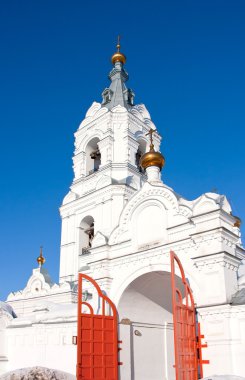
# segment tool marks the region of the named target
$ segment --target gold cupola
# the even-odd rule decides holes
[[[39,267],[43,267],[42,266],[45,262],[46,261],[44,257],[43,256],[43,248],[41,245],[40,249],[40,253],[38,257],[37,256],[37,260]]]
[[[155,166],[159,168],[161,170],[165,163],[165,159],[163,155],[159,152],[156,152],[154,149],[153,139],[152,136],[154,132],[157,132],[151,128],[147,135],[150,135],[150,148],[149,152],[146,152],[140,159],[140,165],[143,169],[147,169],[149,167]]]
[[[242,222],[240,218],[237,216],[235,216],[233,215],[235,219],[234,226],[235,227],[240,228]]]
[[[120,46],[121,48],[120,41],[120,36],[118,36],[118,42],[116,48],[117,46],[117,52],[113,54],[112,58],[111,59],[113,65],[117,62],[121,62],[123,64],[127,63],[126,62],[126,56],[122,53],[120,51]]]

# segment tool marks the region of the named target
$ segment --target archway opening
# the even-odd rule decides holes
[[[124,343],[125,350],[130,350],[130,360],[124,360],[125,365],[120,368],[123,376],[126,373],[130,373],[133,380],[158,380],[162,379],[175,380],[174,363],[174,345],[173,326],[172,303],[171,276],[169,272],[159,271],[154,271],[142,275],[136,279],[126,288],[121,297],[118,307],[120,325],[120,338]],[[176,282],[179,289],[183,291],[183,286],[180,278],[176,276]]]
[[[86,175],[87,175],[91,174],[99,169],[101,162],[101,154],[98,146],[99,140],[98,138],[92,138],[87,145],[85,152],[86,152]]]
[[[94,237],[94,220],[92,216],[86,216],[81,222],[79,228],[79,250],[81,254],[86,254],[92,246],[92,241]]]

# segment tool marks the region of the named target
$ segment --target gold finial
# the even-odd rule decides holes
[[[117,45],[116,44],[117,51],[118,52],[114,53],[111,59],[113,65],[117,62],[122,62],[120,63],[125,64],[126,60],[126,56],[122,53],[120,51],[121,46],[120,42],[121,38],[119,34],[118,36]]]
[[[240,228],[242,222],[240,218],[238,216],[234,216],[235,220],[234,225],[234,227]]]
[[[43,256],[43,248],[44,247],[40,246],[40,253],[38,258],[37,259],[37,260],[39,267],[43,267],[42,266],[45,262],[46,261],[44,257]]]
[[[145,135],[148,136],[149,134],[150,138],[150,150],[143,155],[140,160],[140,164],[143,169],[145,169],[151,166],[157,166],[161,170],[164,165],[165,161],[165,159],[161,153],[159,152],[155,152],[154,148],[153,139],[153,133],[157,133],[157,131],[151,128],[147,134]]]
[[[120,52],[120,35],[118,35],[118,42],[116,48],[117,46],[117,51]]]

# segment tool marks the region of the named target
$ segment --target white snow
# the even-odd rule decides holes
[[[36,366],[38,367],[25,368],[12,371],[0,376],[0,380],[75,380],[75,376],[64,372],[52,369]]]

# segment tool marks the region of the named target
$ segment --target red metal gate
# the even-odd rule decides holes
[[[78,308],[77,357],[77,380],[118,380],[118,342],[118,324],[117,311],[115,305],[107,296],[103,294],[98,284],[93,279],[86,275],[80,273],[78,280]],[[95,287],[98,294],[99,302],[98,302],[100,314],[95,313],[91,305],[83,299],[83,280],[87,280]],[[87,309],[87,314],[83,309]]]
[[[196,380],[203,377],[203,373],[202,364],[208,364],[209,360],[202,360],[202,349],[208,345],[201,344],[201,340],[204,336],[200,334],[200,324],[197,324],[195,306],[192,292],[187,282],[181,262],[175,253],[171,250],[171,272],[172,294],[173,311],[174,333],[175,359],[176,380]],[[182,283],[182,291],[176,287],[175,267],[176,263],[180,271]]]

